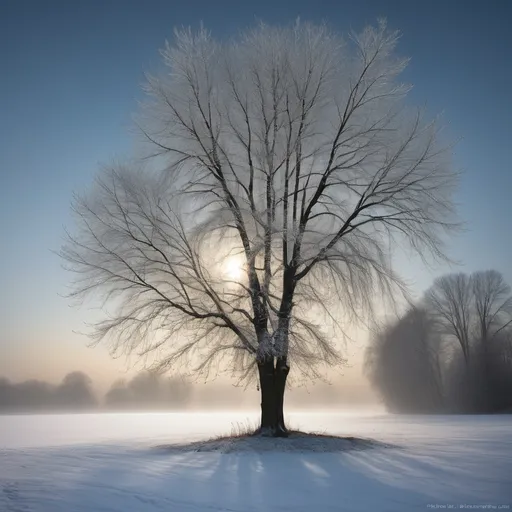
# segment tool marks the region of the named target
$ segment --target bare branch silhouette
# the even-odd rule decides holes
[[[171,368],[187,359],[201,371],[209,371],[228,355],[239,375],[252,376],[257,369],[262,393],[262,431],[284,436],[283,400],[289,369],[294,367],[307,376],[318,377],[324,365],[343,362],[338,340],[343,321],[371,319],[376,296],[381,300],[407,291],[392,267],[392,253],[397,244],[408,244],[423,258],[444,258],[443,236],[456,228],[451,197],[457,177],[450,164],[450,149],[440,142],[438,124],[404,105],[409,88],[398,80],[408,61],[394,55],[399,36],[382,22],[345,40],[325,27],[300,23],[286,28],[259,25],[229,44],[215,41],[206,29],[176,31],[174,43],[161,51],[167,74],[148,77],[145,89],[149,97],[137,122],[148,145],[148,157],[156,157],[161,169],[118,167],[107,170],[91,194],[75,199],[79,228],[61,252],[78,276],[76,295],[100,291],[113,310],[112,317],[94,326],[94,340],[110,339],[115,350],[157,353],[161,368]],[[241,276],[227,276],[227,262],[236,259]]]

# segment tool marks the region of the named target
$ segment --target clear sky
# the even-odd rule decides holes
[[[457,198],[468,231],[450,243],[451,255],[463,262],[462,271],[491,268],[501,271],[512,284],[512,200],[512,101],[510,93],[512,81],[512,1],[400,0],[233,1],[107,0],[82,2],[47,0],[3,0],[0,4],[0,223],[1,241],[0,264],[0,374],[16,380],[34,376],[58,381],[67,370],[85,370],[94,380],[109,379],[125,370],[125,361],[111,362],[104,349],[85,349],[85,339],[73,333],[91,313],[70,308],[62,296],[69,277],[52,251],[59,248],[65,225],[70,225],[69,206],[73,189],[79,191],[90,182],[100,163],[130,153],[133,141],[130,131],[131,115],[136,110],[144,71],[154,70],[159,62],[158,51],[175,26],[205,24],[217,37],[228,37],[259,19],[275,23],[290,22],[298,16],[305,20],[326,21],[337,30],[359,29],[383,16],[404,34],[398,52],[413,59],[403,78],[414,84],[412,100],[434,114],[443,111],[451,134],[461,138],[456,150],[456,165],[465,172]],[[439,268],[429,272],[415,261],[403,263],[403,270],[418,294],[430,284],[432,277],[449,269]]]

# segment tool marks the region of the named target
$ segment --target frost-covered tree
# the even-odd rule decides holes
[[[454,227],[451,197],[456,178],[450,163],[450,150],[439,141],[437,121],[428,121],[405,101],[410,87],[399,82],[408,60],[395,56],[398,35],[381,22],[345,39],[323,26],[300,23],[287,27],[260,25],[229,42],[216,41],[207,30],[179,30],[161,52],[165,73],[148,77],[145,89],[149,97],[137,122],[149,146],[143,165],[119,165],[106,170],[91,193],[75,199],[78,229],[69,238],[61,253],[77,276],[76,296],[101,291],[111,312],[91,333],[98,340],[109,339],[114,350],[153,354],[162,370],[190,363],[198,371],[207,371],[223,362],[242,376],[258,376],[261,393],[261,434],[286,435],[283,413],[284,393],[290,368],[303,377],[321,377],[324,366],[341,362],[339,327],[349,320],[364,319],[378,300],[404,289],[391,267],[393,247],[407,244],[421,256],[443,257],[443,233]]]

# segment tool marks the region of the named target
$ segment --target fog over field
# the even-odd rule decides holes
[[[57,384],[35,379],[19,382],[15,382],[0,377],[0,414],[37,413],[67,411],[71,412],[110,411],[138,411],[179,410],[193,411],[213,409],[222,410],[238,408],[256,410],[259,406],[259,392],[255,384],[247,386],[243,384],[237,385],[234,379],[219,378],[208,382],[199,382],[180,377],[156,376],[146,370],[126,379],[117,379],[108,387],[102,388],[98,386],[83,372],[70,372]],[[287,398],[287,406],[293,410],[324,410],[330,408],[334,410],[347,410],[382,406],[377,395],[363,379],[353,382],[344,381],[342,376],[328,383],[301,384],[291,389]]]

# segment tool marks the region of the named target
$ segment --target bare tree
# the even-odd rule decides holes
[[[505,409],[510,403],[510,347],[512,319],[510,290],[499,272],[491,270],[470,274],[450,274],[437,279],[427,293],[419,307],[414,307],[396,322],[388,325],[373,337],[367,350],[365,368],[372,383],[389,407],[398,411],[425,410],[438,411],[442,409],[460,412],[492,412]],[[446,350],[455,345],[463,350]]]
[[[469,364],[473,315],[473,290],[471,277],[463,273],[456,273],[443,276],[435,280],[431,288],[426,292],[425,297],[426,307],[430,310],[433,315],[433,319],[439,322],[444,333],[455,338],[461,347],[465,362]]]
[[[471,276],[474,300],[475,330],[474,340],[475,348],[479,353],[483,400],[486,408],[492,410],[500,403],[499,395],[501,386],[498,384],[504,369],[500,361],[507,348],[505,342],[506,336],[500,336],[501,333],[506,334],[506,330],[512,323],[512,299],[510,287],[504,280],[502,274],[494,270],[474,272]]]
[[[498,334],[512,324],[512,298],[510,286],[505,282],[502,274],[494,270],[474,272],[471,277],[474,297],[477,328],[477,339],[486,347],[492,340]]]
[[[493,337],[512,324],[512,298],[510,294],[510,289],[500,273],[494,270],[476,272],[470,275],[462,273],[445,275],[437,279],[425,295],[426,303],[434,314],[432,318],[443,325],[445,334],[450,334],[456,338],[462,349],[466,364],[469,360],[472,340],[476,339],[476,343],[485,348],[491,341]]]
[[[405,288],[390,264],[394,246],[407,243],[422,257],[443,257],[443,235],[455,225],[451,197],[456,178],[450,163],[450,150],[439,142],[437,122],[425,122],[422,115],[404,104],[409,87],[398,82],[407,60],[394,56],[399,33],[388,31],[384,22],[343,39],[325,27],[299,23],[285,28],[260,25],[229,43],[219,43],[205,30],[177,30],[174,43],[161,51],[167,74],[148,77],[146,88],[149,97],[138,123],[159,170],[118,168],[110,169],[89,195],[75,199],[79,228],[61,251],[78,277],[76,296],[101,290],[113,308],[112,316],[95,326],[94,339],[111,339],[114,350],[155,353],[162,369],[171,368],[189,356],[198,371],[211,369],[227,354],[232,368],[247,376],[257,369],[261,391],[261,432],[286,436],[283,412],[284,393],[290,366],[311,377],[320,376],[323,365],[341,362],[341,353],[333,333],[347,319],[360,319],[370,312],[375,298],[381,299]]]

